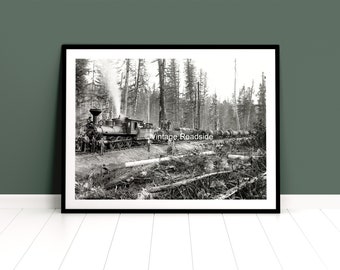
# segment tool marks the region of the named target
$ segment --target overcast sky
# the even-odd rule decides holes
[[[157,87],[159,83],[158,72],[158,65],[155,59],[160,58],[164,58],[169,60],[173,58],[176,59],[180,69],[180,92],[185,88],[184,73],[184,63],[185,59],[192,59],[196,67],[198,72],[201,68],[207,72],[208,80],[208,89],[210,94],[216,93],[220,101],[227,99],[231,99],[234,89],[235,61],[237,70],[236,75],[237,81],[236,90],[238,91],[242,86],[251,87],[253,79],[254,83],[255,95],[257,92],[262,78],[261,76],[263,71],[267,81],[267,91],[275,91],[275,54],[274,50],[260,49],[225,49],[221,50],[217,49],[175,50],[172,49],[168,50],[145,50],[138,49],[134,50],[95,50],[90,52],[85,52],[83,58],[91,58],[103,63],[106,62],[114,63],[121,62],[127,58],[131,59],[136,63],[138,58],[145,59],[148,73],[150,76],[150,84],[155,83]],[[253,98],[255,102],[257,98]],[[118,73],[116,78],[119,78]]]
[[[198,72],[201,68],[207,72],[209,93],[212,94],[216,91],[218,98],[222,101],[228,98],[231,99],[234,89],[235,65],[235,58],[236,60],[236,87],[237,91],[244,85],[247,87],[251,87],[253,79],[255,92],[256,94],[262,79],[262,72],[264,72],[267,80],[274,82],[275,78],[275,60],[274,53],[270,54],[257,51],[258,52],[240,52],[223,55],[223,57],[206,57],[190,58],[193,60]],[[154,82],[158,85],[157,69],[158,67],[157,63],[151,63],[151,60],[148,64],[148,68],[150,76],[150,81]],[[185,59],[179,59],[175,59],[178,61],[181,75],[180,89],[182,92],[185,86],[184,71],[184,63]]]

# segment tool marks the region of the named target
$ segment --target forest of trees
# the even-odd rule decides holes
[[[215,90],[209,88],[209,74],[202,69],[197,67],[193,59],[186,59],[181,63],[176,59],[157,59],[151,62],[144,59],[122,59],[114,61],[92,61],[84,59],[76,59],[76,92],[77,128],[81,128],[88,116],[88,110],[92,107],[101,108],[103,112],[101,118],[108,119],[122,115],[152,123],[156,127],[161,127],[163,123],[170,121],[173,128],[182,127],[210,130],[243,129],[252,129],[259,120],[265,125],[266,103],[266,77],[262,72],[261,83],[257,88],[254,84],[248,86],[244,85],[235,91],[231,99],[219,100]],[[157,80],[150,80],[150,74],[147,68],[151,65],[158,70]],[[180,63],[183,68],[180,71]]]

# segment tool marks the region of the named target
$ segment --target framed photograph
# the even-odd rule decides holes
[[[280,213],[279,185],[279,45],[62,45],[63,70],[64,156],[64,177],[62,191],[62,213],[86,212],[191,212],[258,213]]]

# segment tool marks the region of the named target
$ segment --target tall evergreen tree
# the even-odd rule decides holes
[[[253,80],[251,88],[248,88],[248,96],[247,113],[246,126],[245,128],[249,130],[252,124],[252,115],[254,115],[254,106],[252,98],[254,90],[254,82]]]
[[[206,129],[208,125],[208,114],[209,106],[207,106],[206,101],[207,96],[208,96],[207,77],[207,72],[204,72],[201,68],[199,73],[200,91],[200,117],[200,125],[201,129]]]
[[[147,71],[146,64],[144,59],[138,59],[137,72],[136,72],[134,88],[133,99],[133,105],[132,103],[133,109],[133,117],[144,120],[147,119],[148,115],[147,111],[148,107],[148,99],[150,94],[149,85],[149,76]]]
[[[155,126],[158,126],[159,120],[159,91],[156,87],[154,83],[150,92],[150,98],[149,96],[150,101],[149,112],[150,118],[150,122],[155,124]]]
[[[88,74],[89,70],[88,63],[90,62],[86,59],[77,59],[76,62],[76,106],[79,106],[84,99],[85,95],[85,88],[88,82],[87,83],[86,75]]]
[[[186,59],[184,66],[185,66],[184,71],[185,69],[185,99],[186,101],[184,113],[184,122],[186,127],[190,128],[194,128],[195,118],[195,108],[196,106],[195,101],[196,103],[195,96],[196,82],[195,71],[195,67],[193,63],[192,59]]]
[[[214,130],[218,130],[218,102],[217,98],[216,91],[215,92],[212,96],[211,103],[209,111],[209,119],[212,125],[210,128]]]
[[[260,120],[265,126],[266,124],[266,77],[263,72],[262,75],[262,82],[260,83],[259,90],[257,94],[258,100],[258,120]]]
[[[165,104],[165,97],[164,93],[165,89],[165,67],[166,63],[165,59],[158,59],[158,66],[159,86],[159,90],[160,88],[159,97],[159,126],[162,128],[166,127],[165,126],[166,119]]]
[[[226,102],[227,117],[226,118],[226,129],[229,129],[236,130],[237,128],[236,118],[234,108],[233,102],[230,102],[228,99]]]
[[[243,86],[239,91],[239,95],[237,101],[238,114],[240,125],[240,129],[244,129],[245,127],[245,123],[247,108],[246,106],[247,94],[245,86]]]
[[[125,72],[125,76],[124,93],[122,100],[122,111],[124,115],[127,115],[128,113],[128,107],[129,89],[129,82],[131,67],[131,61],[130,59],[126,59],[125,62],[126,68]]]
[[[165,84],[165,108],[167,115],[167,119],[170,120],[173,125],[174,126],[178,127],[179,125],[179,85],[179,68],[177,63],[175,59],[171,59],[169,64],[166,69]]]

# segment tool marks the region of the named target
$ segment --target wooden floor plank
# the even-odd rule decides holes
[[[85,215],[73,214],[62,215],[58,209],[53,215],[46,224],[41,232],[25,255],[17,266],[17,269],[33,269],[37,270],[54,269],[58,269],[79,227]]]
[[[325,266],[308,242],[299,228],[286,210],[282,210],[281,214],[269,215],[267,214],[257,215],[278,257],[283,269],[313,269],[317,270],[321,269],[325,269]]]
[[[119,216],[118,214],[113,215],[99,214],[88,214],[85,218],[76,235],[64,259],[60,268],[69,270],[78,269],[88,269],[90,270],[103,269],[116,227]]]
[[[54,209],[23,209],[13,221],[0,236],[0,269],[5,270],[9,269],[13,269],[30,247],[30,246],[41,230],[53,213]]]
[[[228,235],[224,223],[222,214],[189,214],[191,238],[192,242],[193,261],[194,269],[199,270],[212,269],[216,270],[223,269],[237,269],[236,263],[233,254]]]
[[[189,230],[188,215],[184,214],[156,214],[154,220],[154,225],[151,250],[149,266],[150,270],[191,270],[193,269]]]
[[[217,269],[281,269],[318,269],[340,269],[339,253],[340,247],[340,210],[333,209],[297,210],[282,211],[282,215],[224,215],[186,214],[128,215],[86,215],[62,215],[53,209],[0,209],[0,269],[58,269],[61,263],[61,269],[104,269],[138,269],[164,270],[169,269],[184,270]]]
[[[289,210],[292,216],[313,247],[319,255],[324,263],[327,267],[327,269],[340,269],[340,262],[339,258],[340,250],[340,233],[320,210],[316,209],[309,210],[305,209],[303,210]]]
[[[154,214],[121,214],[118,226],[116,230],[115,237],[109,252],[107,262],[104,269],[130,270],[131,269],[147,269],[148,267],[152,228]]]
[[[19,213],[20,213],[21,209],[0,209],[0,234],[5,230],[16,217]]]
[[[272,269],[270,270],[278,269],[282,269],[276,256],[256,215],[225,215],[224,216],[228,233],[230,238],[231,244],[236,258],[237,264],[239,269]]]
[[[326,216],[339,232],[340,232],[340,209],[323,209],[319,210],[322,211]]]

